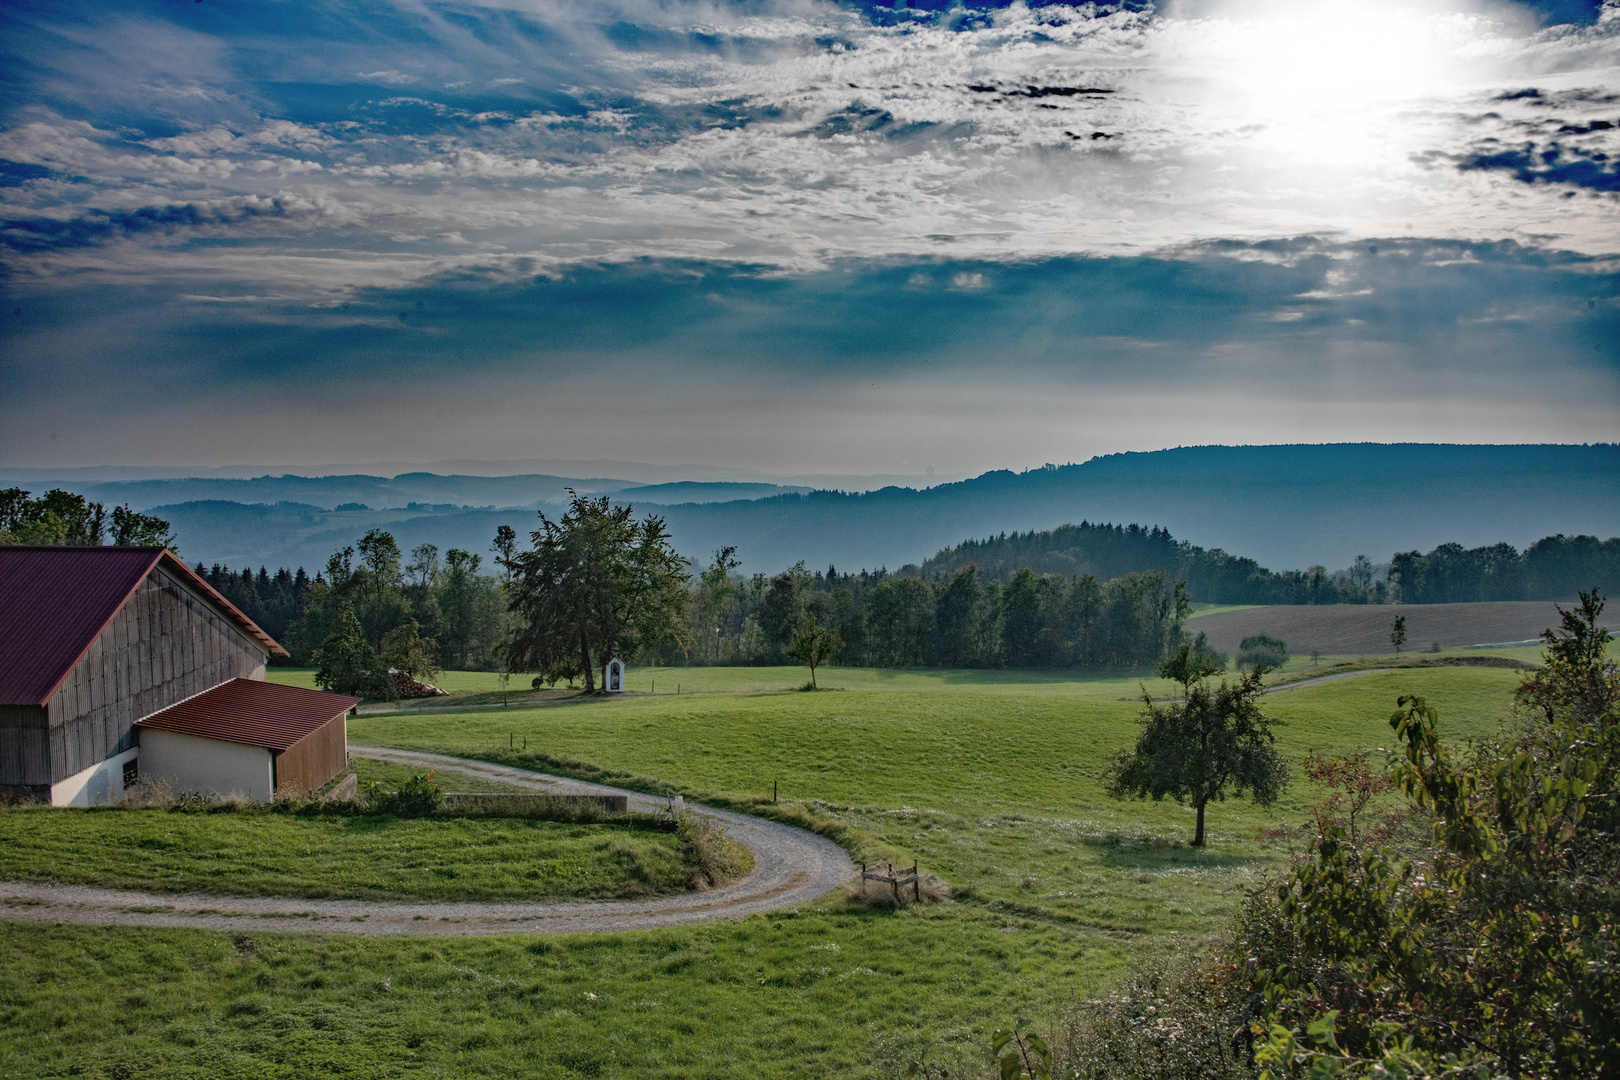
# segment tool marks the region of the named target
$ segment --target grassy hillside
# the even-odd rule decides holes
[[[1285,862],[1286,851],[1255,842],[1259,829],[1299,814],[1317,795],[1300,784],[1270,811],[1231,801],[1210,808],[1211,847],[1189,849],[1191,814],[1175,805],[1110,801],[1096,781],[1109,755],[1134,738],[1138,680],[1005,673],[833,671],[824,682],[843,691],[799,694],[800,669],[700,669],[704,693],[661,695],[516,710],[356,718],[350,739],[508,759],[507,735],[528,734],[530,763],[743,801],[767,799],[774,779],[788,803],[777,808],[855,832],[855,842],[914,856],[957,888],[957,900],[891,914],[851,906],[839,896],[796,910],[700,927],[589,937],[407,941],[42,926],[0,922],[0,1076],[421,1077],[896,1077],[923,1052],[958,1076],[983,1075],[989,1029],[1022,1015],[1046,1025],[1070,1002],[1093,996],[1157,956],[1186,953],[1224,925],[1248,889]],[[1513,672],[1441,668],[1358,677],[1269,697],[1286,755],[1388,743],[1387,715],[1401,691],[1427,693],[1454,739],[1490,731],[1509,711]]]

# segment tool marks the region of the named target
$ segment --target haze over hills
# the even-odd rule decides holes
[[[425,542],[486,553],[498,525],[509,524],[525,536],[536,524],[534,510],[558,511],[566,487],[608,493],[666,517],[679,551],[703,562],[719,547],[735,545],[746,571],[772,571],[802,560],[814,567],[898,569],[966,539],[1087,521],[1162,525],[1178,539],[1256,559],[1271,570],[1347,566],[1359,553],[1384,562],[1392,553],[1454,541],[1470,546],[1506,541],[1520,547],[1551,533],[1620,535],[1620,446],[1332,444],[1194,448],[1101,456],[1084,463],[1015,473],[1002,470],[921,490],[897,487],[857,492],[683,481],[643,487],[621,478],[572,479],[554,474],[490,477],[455,475],[221,478],[61,483],[91,498],[155,510],[174,524],[187,559],[317,569],[330,553],[376,525],[391,529],[404,549]]]
[[[1179,539],[1256,559],[1270,569],[1346,566],[1360,553],[1382,562],[1395,552],[1456,541],[1470,546],[1505,541],[1521,547],[1551,533],[1620,534],[1620,446],[1473,446],[1405,444],[1339,444],[1247,447],[1203,447],[1110,455],[1079,464],[1020,473],[998,472],[921,491],[889,489],[861,494],[820,492],[750,503],[671,508],[666,513],[683,550],[704,554],[723,543],[736,544],[749,566],[778,567],[803,557],[811,566],[902,566],[966,539],[1012,531],[1040,530],[1083,520],[1163,526]]]
[[[162,465],[105,465],[37,468],[0,465],[0,485],[26,484],[73,485],[195,479],[240,480],[358,476],[395,480],[407,474],[481,478],[544,476],[563,478],[610,477],[617,486],[681,483],[759,484],[792,488],[834,488],[842,490],[871,490],[886,486],[924,486],[937,482],[932,470],[924,474],[768,474],[760,471],[699,464],[659,464],[611,459],[532,459],[510,460],[459,459],[424,462],[389,461],[311,465],[285,465],[245,464],[210,467]],[[964,474],[937,478],[943,480],[964,478]]]

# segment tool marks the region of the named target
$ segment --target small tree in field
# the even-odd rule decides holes
[[[1278,723],[1262,713],[1256,700],[1262,689],[1263,668],[1255,668],[1231,685],[1223,679],[1213,690],[1202,677],[1188,684],[1185,702],[1159,707],[1144,689],[1143,730],[1133,751],[1119,753],[1107,776],[1107,791],[1116,798],[1174,798],[1196,809],[1194,846],[1205,845],[1205,812],[1208,802],[1224,800],[1227,795],[1247,796],[1262,807],[1271,805],[1287,784],[1287,767],[1274,745],[1273,727]]]
[[[382,643],[381,656],[387,665],[414,678],[432,678],[440,671],[433,659],[434,640],[420,635],[420,625],[413,619],[385,633]]]
[[[1222,670],[1207,653],[1198,651],[1193,643],[1184,642],[1177,651],[1168,655],[1158,666],[1157,674],[1162,678],[1180,683],[1183,687],[1184,696],[1190,696],[1192,686]]]
[[[785,650],[786,655],[798,660],[810,669],[812,689],[816,689],[815,668],[833,656],[842,643],[836,633],[813,622],[809,628],[798,634]]]
[[[318,669],[315,678],[317,686],[325,690],[380,700],[392,695],[392,683],[385,663],[366,641],[352,603],[344,599],[339,606],[337,626],[312,657]]]
[[[1401,649],[1408,639],[1408,631],[1406,617],[1400,614],[1392,621],[1389,638],[1395,650],[1395,654],[1399,657]]]

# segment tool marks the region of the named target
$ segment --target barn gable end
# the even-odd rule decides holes
[[[54,693],[47,707],[52,766],[52,785],[135,745],[135,721],[233,678],[264,679],[266,658],[263,647],[160,566],[150,572]]]

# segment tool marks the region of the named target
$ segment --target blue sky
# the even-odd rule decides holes
[[[0,4],[0,459],[9,465],[359,461],[561,457],[700,462],[783,474],[936,471],[941,477],[1189,443],[1361,440],[1598,442],[1620,436],[1620,4],[1198,2],[1132,6],[649,2],[319,3],[172,0],[134,4]]]

